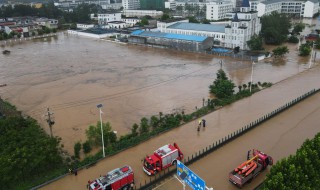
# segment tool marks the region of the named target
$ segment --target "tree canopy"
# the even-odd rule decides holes
[[[287,46],[281,46],[279,47],[278,47],[272,50],[273,54],[275,57],[275,58],[280,57],[281,57],[287,53],[289,53],[289,48],[288,50]]]
[[[263,50],[263,42],[261,37],[257,35],[253,35],[255,36],[252,36],[250,40],[248,41],[247,42],[248,45],[251,50]]]
[[[266,15],[261,17],[261,22],[262,26],[261,30],[261,34],[266,44],[271,44],[278,45],[286,41],[287,39],[287,35],[289,34],[289,30],[291,26],[291,22],[289,16],[275,12],[273,12],[269,15]]]
[[[315,138],[310,140],[306,140],[301,147],[297,151],[295,155],[292,155],[277,162],[271,169],[270,174],[268,174],[263,186],[261,189],[264,190],[275,190],[273,189],[281,190],[302,189],[307,190],[320,189],[320,148],[320,132],[315,137]]]
[[[15,189],[19,184],[39,178],[42,175],[62,166],[63,165],[63,161],[59,154],[59,139],[49,137],[45,132],[36,122],[36,121],[30,118],[25,119],[21,117],[12,117],[0,120],[0,169],[1,167],[0,174],[0,183],[2,188],[7,189]]]
[[[215,95],[216,97],[220,99],[229,97],[233,95],[234,91],[235,84],[230,80],[228,78],[225,72],[221,69],[216,73],[217,77],[213,84],[209,86],[210,92],[211,93]]]

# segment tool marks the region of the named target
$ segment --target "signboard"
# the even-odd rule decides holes
[[[197,190],[205,190],[206,184],[205,186],[205,181],[203,180],[182,163],[179,160],[177,163],[177,175],[189,185],[192,189]]]

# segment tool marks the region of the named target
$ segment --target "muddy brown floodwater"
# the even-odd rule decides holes
[[[37,40],[30,42],[15,43],[10,46],[0,47],[11,51],[10,55],[0,55],[0,83],[7,83],[6,87],[0,87],[1,97],[16,105],[18,109],[38,120],[45,130],[49,132],[45,119],[47,106],[54,114],[55,124],[53,128],[53,134],[62,138],[62,143],[67,151],[73,154],[73,147],[76,141],[86,141],[85,132],[89,125],[94,124],[100,119],[96,105],[103,103],[103,122],[109,121],[113,129],[118,132],[118,136],[128,133],[134,123],[139,123],[141,118],[156,115],[160,112],[167,113],[183,110],[187,113],[202,105],[202,98],[209,98],[208,87],[215,78],[215,74],[220,67],[219,60],[223,60],[222,67],[233,81],[238,85],[249,82],[251,74],[251,62],[202,54],[187,53],[164,49],[160,49],[138,46],[117,44],[104,41],[70,36],[62,33],[55,37]],[[286,56],[287,60],[279,63],[270,63],[266,61],[261,61],[254,65],[253,81],[270,82],[275,83],[308,69],[309,57],[303,58],[297,56],[297,45],[289,45],[290,53]]]
[[[89,125],[94,124],[100,119],[96,105],[100,103],[104,104],[103,111],[103,121],[109,121],[113,129],[117,131],[119,136],[129,132],[133,123],[139,123],[141,118],[156,115],[160,112],[169,113],[182,110],[189,112],[202,105],[202,98],[209,98],[208,87],[215,78],[216,72],[220,67],[219,60],[223,60],[222,67],[237,86],[250,81],[252,62],[202,54],[198,54],[138,46],[118,44],[103,41],[72,36],[61,33],[56,37],[38,40],[31,42],[24,42],[0,48],[10,50],[11,54],[7,56],[0,54],[0,83],[7,83],[6,87],[0,87],[1,97],[14,104],[20,110],[38,120],[45,130],[49,131],[44,118],[48,106],[53,113],[56,122],[53,128],[53,134],[61,137],[66,150],[73,154],[73,146],[76,141],[86,141],[85,132]],[[92,179],[116,167],[128,164],[134,168],[136,181],[138,183],[148,179],[142,171],[140,160],[147,154],[166,143],[172,143],[175,139],[186,154],[189,155],[218,139],[234,131],[291,100],[318,86],[319,76],[318,66],[319,62],[318,53],[315,62],[309,62],[309,57],[302,58],[297,55],[297,45],[289,45],[290,53],[285,56],[284,61],[275,63],[267,61],[261,61],[254,65],[253,81],[279,83],[273,87],[258,93],[252,97],[221,109],[205,119],[213,126],[197,136],[192,122],[154,139],[147,144],[139,145],[115,156],[109,157],[88,170],[79,171],[79,176],[69,176],[49,185],[44,189],[83,189],[87,180]],[[298,80],[300,75],[311,73],[308,79]],[[186,139],[196,139],[192,141],[186,143]],[[291,84],[290,88],[284,88]],[[289,77],[291,82],[287,83]]]

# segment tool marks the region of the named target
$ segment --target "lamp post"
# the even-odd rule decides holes
[[[253,67],[255,63],[253,60],[252,64],[252,68],[251,77],[250,92],[251,93],[253,81]]]
[[[100,118],[101,130],[102,140],[103,154],[103,159],[105,156],[104,142],[104,138],[103,135],[104,137],[103,133],[102,118],[101,113],[102,115],[102,110],[100,109],[104,106],[102,104],[98,104],[97,107],[99,109],[100,113]]]

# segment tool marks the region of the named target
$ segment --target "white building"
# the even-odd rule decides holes
[[[77,23],[77,28],[82,29],[86,29],[95,27],[94,26],[94,24],[87,24]]]
[[[174,1],[170,0],[166,2],[165,3],[165,8],[172,10],[176,10],[176,2]]]
[[[58,20],[45,18],[41,18],[37,19],[33,22],[35,23],[42,26],[45,26],[51,29],[56,28],[54,29],[58,28]]]
[[[117,21],[121,21],[121,13],[106,13],[104,14],[97,14],[97,18],[98,24],[103,25],[103,24],[107,24],[109,22]],[[92,13],[91,16],[93,15]]]
[[[140,22],[142,20],[138,18],[122,18],[121,21],[125,22],[127,25],[127,27],[132,27],[136,25],[136,23]]]
[[[140,1],[138,0],[122,0],[122,5],[124,10],[135,10],[140,8]]]
[[[276,12],[281,13],[282,3],[281,1],[277,0],[268,0],[270,1],[266,1],[258,3],[257,6],[258,16],[260,17],[264,15],[268,15],[272,13],[272,12]]]
[[[240,8],[240,12],[229,13],[233,20],[229,21],[229,25],[225,27],[225,47],[231,48],[240,47],[240,49],[244,50],[248,50],[249,48],[247,44],[247,40],[248,42],[254,34],[258,35],[261,30],[261,26],[260,19],[257,12],[254,12],[250,11],[250,5],[248,0],[243,0],[242,5]]]
[[[162,11],[150,10],[123,10],[123,14],[127,17],[142,17],[148,15],[152,17],[160,17],[164,14],[163,13]]]
[[[217,2],[213,2],[207,3],[206,7],[206,19],[211,20],[220,20],[225,18],[227,13],[229,13],[233,11],[233,8],[236,6],[230,1],[221,1]]]
[[[203,2],[186,2],[176,1],[175,4],[176,2],[176,6],[180,6],[184,8],[184,10],[186,6],[190,6],[195,8],[197,7],[201,8],[200,9],[205,7],[207,3]]]
[[[311,18],[316,14],[319,12],[319,4],[318,0],[297,1],[279,0],[268,0],[266,1],[262,1],[258,3],[255,8],[255,3],[251,3],[251,10],[256,11],[258,11],[258,16],[261,17],[261,16],[271,14],[271,12],[276,11],[280,13],[282,13],[294,15],[301,17],[307,18]]]

